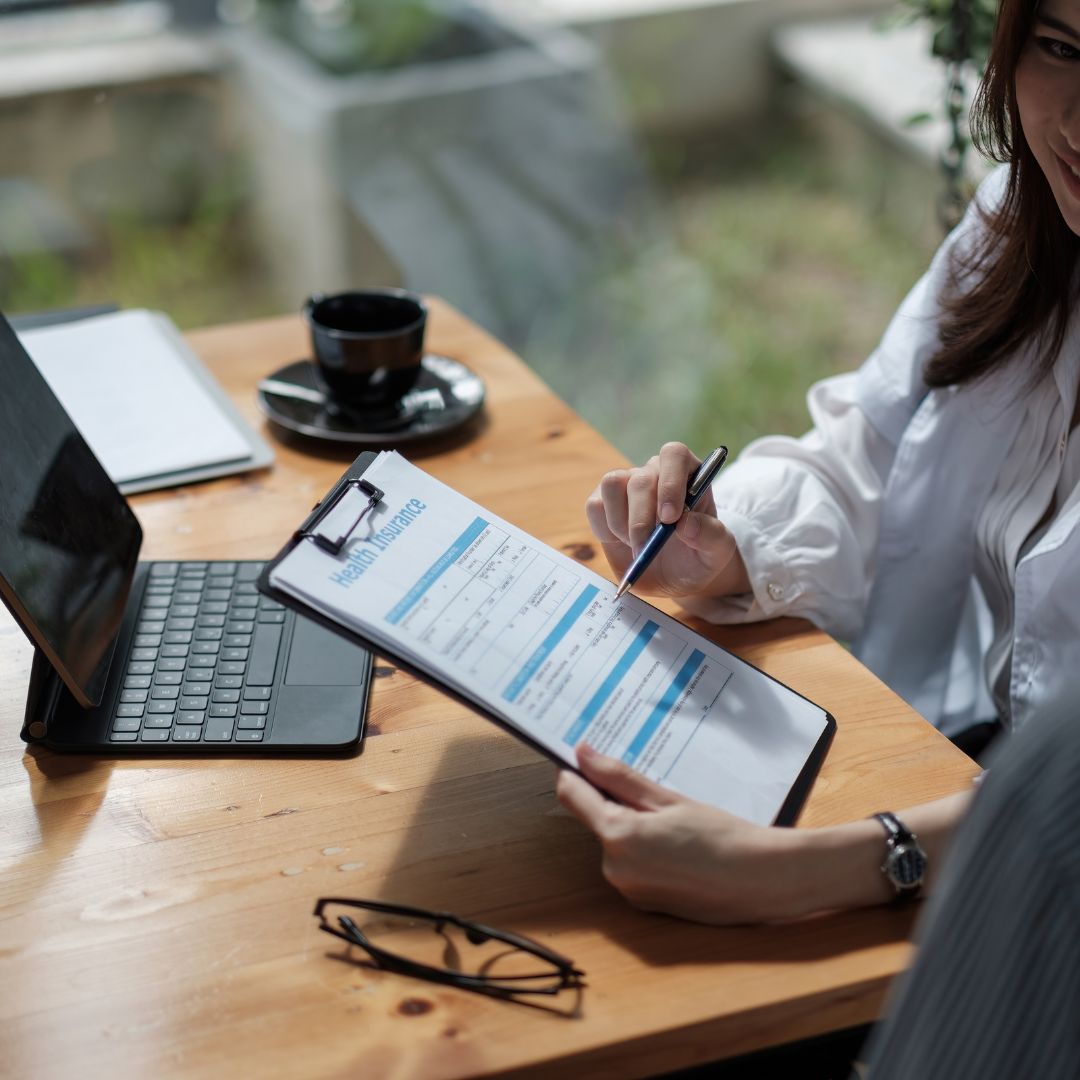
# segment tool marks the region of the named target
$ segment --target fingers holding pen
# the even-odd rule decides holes
[[[625,496],[627,519],[627,535],[630,548],[636,554],[648,539],[656,525],[657,489],[659,474],[659,458],[655,455],[643,466],[630,472],[626,485]],[[618,496],[613,492],[613,498],[617,500]]]
[[[654,507],[655,521],[669,524],[678,521],[682,513],[686,496],[688,480],[702,462],[685,444],[677,442],[667,442],[661,449],[657,458],[656,502]]]

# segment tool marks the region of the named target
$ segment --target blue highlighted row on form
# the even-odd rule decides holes
[[[528,682],[570,630],[598,593],[598,588],[590,585],[583,589],[572,605],[532,654],[514,678],[502,695],[505,701],[513,702]]]
[[[659,628],[655,622],[647,621],[631,642],[573,724],[564,736],[564,741],[571,746],[575,745],[612,694],[619,683]]]
[[[488,522],[478,516],[470,525],[425,572],[386,616],[387,622],[395,626],[412,609],[448,568],[454,564],[484,530],[488,526]]]
[[[622,757],[624,763],[633,765],[652,737],[663,720],[671,710],[705,658],[701,651],[695,649],[683,665],[646,721],[636,735]]]

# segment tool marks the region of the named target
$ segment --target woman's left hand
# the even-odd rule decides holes
[[[561,803],[598,836],[603,848],[603,872],[608,881],[635,906],[709,924],[761,922],[803,915],[808,891],[800,880],[797,865],[805,865],[804,860],[784,858],[793,841],[799,843],[794,831],[754,825],[731,814],[668,791],[622,763],[580,743],[577,758],[582,775],[561,771],[556,790]]]

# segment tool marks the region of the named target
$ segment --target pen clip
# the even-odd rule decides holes
[[[711,482],[719,468],[727,458],[727,450],[726,446],[720,446],[711,452],[697,469],[687,488],[687,502],[694,500],[700,495],[705,485]]]
[[[297,535],[297,539],[310,539],[322,550],[334,555],[339,555],[352,534],[365,516],[379,504],[384,496],[384,492],[369,481],[361,478],[350,478],[334,495],[321,510],[312,525],[318,525],[336,506],[348,490],[358,489],[368,497],[368,501],[349,527],[336,539],[326,535],[315,528],[301,530]]]

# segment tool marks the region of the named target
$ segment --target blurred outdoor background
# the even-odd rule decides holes
[[[639,460],[667,439],[683,439],[701,451],[724,441],[735,451],[766,431],[803,432],[808,422],[802,398],[811,380],[860,363],[943,236],[943,223],[983,166],[961,157],[944,109],[950,68],[941,58],[959,8],[928,0],[922,18],[898,19],[893,0],[175,0],[115,0],[109,3],[0,0],[0,308],[7,316],[61,307],[109,304],[163,309],[183,329],[298,310],[309,293],[394,284],[444,297],[508,344],[622,451]],[[971,83],[971,41],[953,35],[954,74]],[[942,157],[954,176],[952,203]],[[973,0],[986,16],[994,0]]]

